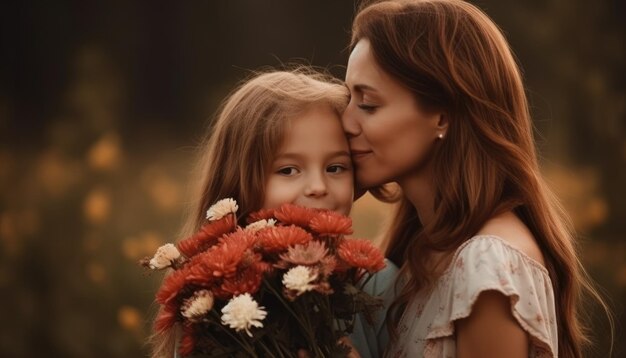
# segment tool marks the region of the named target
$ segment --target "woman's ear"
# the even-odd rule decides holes
[[[448,117],[446,113],[441,113],[437,115],[436,124],[436,129],[437,137],[442,138],[446,136],[448,130],[449,122]]]
[[[440,113],[438,117],[437,127],[439,131],[445,132],[448,130],[449,120],[448,122],[448,117],[446,113]]]

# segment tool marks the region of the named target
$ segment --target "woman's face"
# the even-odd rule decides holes
[[[398,182],[402,185],[403,180],[419,175],[428,165],[432,150],[440,134],[445,136],[446,122],[442,112],[428,112],[419,106],[412,93],[399,82],[382,70],[375,60],[368,40],[364,39],[357,43],[349,58],[345,82],[351,92],[351,99],[342,119],[344,130],[347,134],[354,164],[356,168],[356,177],[358,185],[363,188],[369,188],[391,182]]]

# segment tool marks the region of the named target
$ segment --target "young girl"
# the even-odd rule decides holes
[[[218,200],[230,197],[238,202],[241,221],[256,210],[273,208],[285,203],[333,210],[345,215],[349,214],[353,199],[353,173],[349,147],[341,125],[340,116],[348,101],[346,88],[338,81],[313,71],[301,69],[293,72],[273,72],[257,75],[236,89],[224,103],[203,145],[199,168],[200,186],[195,192],[190,215],[180,237],[187,237],[197,231],[204,220],[207,209]],[[387,331],[382,328],[384,313],[380,312],[378,327],[372,327],[358,321],[351,339],[361,356],[380,356],[378,342],[384,343]],[[173,357],[176,343],[176,333],[174,329],[167,334],[153,336],[153,357]],[[393,276],[394,268],[389,262],[387,269],[372,279],[368,287],[371,294],[381,295],[393,280],[381,276]]]
[[[401,187],[403,198],[388,236],[387,256],[403,268],[402,294],[397,298],[392,322],[396,338],[386,353],[393,357],[581,357],[586,339],[584,328],[580,321],[580,299],[583,292],[598,298],[582,268],[568,220],[542,178],[533,141],[533,130],[521,74],[505,39],[495,24],[476,6],[462,0],[403,0],[376,2],[360,11],[353,23],[352,50],[347,68],[346,83],[351,93],[351,100],[343,116],[344,128],[348,135],[355,165],[357,182],[361,187],[375,188],[388,183],[396,183]]]

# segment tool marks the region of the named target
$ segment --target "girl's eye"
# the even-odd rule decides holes
[[[327,172],[336,174],[341,173],[347,170],[347,167],[343,165],[329,165],[331,166],[327,167]]]
[[[294,167],[286,167],[279,169],[277,172],[278,174],[286,176],[290,176],[294,175],[298,173],[298,170]]]
[[[377,108],[379,106],[364,104],[359,104],[358,107],[359,108],[364,111],[369,113],[373,113]]]

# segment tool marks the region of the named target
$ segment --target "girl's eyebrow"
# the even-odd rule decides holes
[[[281,153],[276,156],[276,159],[301,159],[305,156],[299,153],[285,152],[286,153]],[[327,157],[331,158],[342,157],[346,157],[351,158],[351,156],[349,152],[344,150],[340,150],[338,151],[332,152],[327,155]]]
[[[347,151],[337,151],[330,154],[329,157],[338,157],[345,156],[349,158],[351,158],[351,156],[349,152]]]

